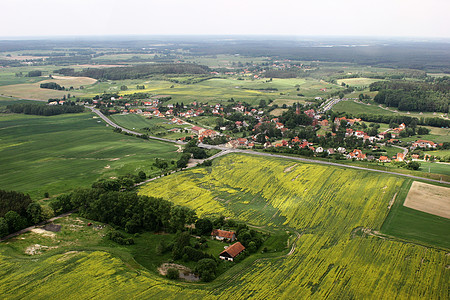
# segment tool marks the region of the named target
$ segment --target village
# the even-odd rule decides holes
[[[91,102],[109,115],[118,114],[122,115],[133,114],[140,115],[147,119],[159,119],[169,126],[167,133],[179,133],[178,140],[183,141],[198,139],[199,143],[221,145],[231,149],[252,149],[263,151],[288,153],[325,158],[342,159],[380,163],[402,162],[406,163],[419,160],[433,160],[437,158],[423,152],[428,150],[445,149],[448,145],[420,139],[420,134],[426,134],[428,129],[411,124],[408,126],[403,123],[388,127],[372,122],[365,122],[359,118],[350,118],[338,115],[329,109],[324,109],[323,105],[315,109],[310,105],[304,106],[298,103],[288,108],[291,112],[291,116],[271,116],[271,107],[263,105],[253,106],[245,102],[231,101],[215,104],[206,104],[195,101],[188,105],[177,103],[165,103],[171,96],[164,95],[141,100],[130,101],[119,97],[112,97],[106,101],[100,98]],[[292,122],[296,116],[306,117],[304,124]],[[403,142],[401,138],[418,135],[415,141]],[[328,99],[322,103],[337,103],[341,99]],[[202,123],[206,118],[210,121],[208,125]]]

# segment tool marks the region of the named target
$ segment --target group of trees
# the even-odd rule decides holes
[[[65,88],[64,86],[60,86],[60,85],[54,82],[51,82],[47,83],[42,83],[40,84],[40,88],[50,89],[59,90],[65,90]]]
[[[444,79],[434,82],[392,81],[385,81],[375,82],[370,85],[370,91],[378,91],[378,94],[373,98],[378,103],[397,108],[404,111],[428,111],[432,112],[437,111],[448,113],[450,102],[450,77],[444,77]]]
[[[79,105],[72,105],[69,103],[64,105],[54,105],[54,106],[39,104],[13,104],[7,106],[7,110],[13,113],[22,113],[32,115],[36,115],[49,116],[62,114],[69,113],[80,113],[84,111],[84,107]]]
[[[408,116],[396,115],[385,115],[363,114],[358,114],[353,117],[358,117],[365,121],[369,122],[382,123],[388,123],[386,124],[394,123],[399,124],[404,123],[405,125],[415,127],[416,125],[420,125],[438,127],[450,127],[450,120],[445,119],[436,117],[430,118],[417,118]],[[347,114],[347,117],[351,118],[352,116]]]
[[[44,213],[42,207],[37,203],[32,201],[29,195],[14,191],[0,190],[0,237],[6,236],[7,234],[12,233],[31,225],[36,224],[42,221],[44,217]]]
[[[91,189],[81,189],[69,194],[65,194],[58,197],[51,203],[51,207],[58,213],[78,209],[80,215],[86,218],[110,224],[124,230],[129,233],[135,233],[141,231],[162,231],[175,232],[182,229],[187,225],[195,223],[197,217],[194,211],[185,207],[175,206],[170,202],[161,198],[150,197],[137,195],[135,192],[123,192],[106,190],[99,188],[93,188]]]
[[[300,111],[297,115],[295,107],[290,107],[287,112],[286,110],[279,118],[280,122],[284,124],[287,128],[292,129],[300,125],[306,126],[307,125],[311,125],[312,123],[312,118],[308,117],[303,111]]]

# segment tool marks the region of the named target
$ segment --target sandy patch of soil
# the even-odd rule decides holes
[[[25,254],[30,255],[35,255],[42,254],[43,251],[45,251],[58,248],[57,246],[53,246],[51,247],[38,244],[35,244],[30,246],[25,249]]]
[[[76,254],[80,252],[78,251],[69,251],[65,253],[64,253],[62,257],[57,260],[58,262],[65,261],[69,259],[75,255]]]
[[[204,162],[203,161],[202,159],[191,159],[193,158],[189,159],[187,166],[187,167],[191,168],[189,167],[193,167],[200,163]]]
[[[421,211],[446,218],[450,220],[450,188],[428,184],[420,182],[414,181],[409,191],[405,201],[404,206]]]
[[[176,150],[176,152],[181,153],[183,152],[183,147],[180,145],[173,145],[175,146],[179,149]]]
[[[390,201],[388,207],[388,209],[392,209],[391,208],[395,201],[397,194],[396,192],[393,197]]]
[[[55,233],[45,230],[41,228],[35,228],[31,230],[32,232],[43,236],[48,237],[54,238],[56,235]]]
[[[114,158],[110,159],[107,160],[111,161],[116,161],[121,159],[119,158]]]
[[[288,167],[284,169],[284,173],[291,172],[293,169],[294,168],[299,164],[295,164],[292,166]]]
[[[193,273],[191,269],[182,265],[171,263],[164,263],[158,268],[158,272],[163,276],[167,275],[167,270],[171,268],[174,268],[178,270],[180,278],[184,279],[188,281],[198,281],[201,279]]]

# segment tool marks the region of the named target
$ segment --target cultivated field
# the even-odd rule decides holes
[[[424,212],[443,217],[450,219],[450,188],[433,185],[415,181],[412,185],[410,190],[405,200],[404,206]]]
[[[91,78],[85,77],[70,77],[54,76],[54,79],[45,79],[35,83],[31,83],[15,84],[10,85],[0,86],[0,95],[10,96],[18,98],[37,100],[44,100],[46,101],[50,98],[61,98],[68,93],[72,95],[81,95],[80,91],[61,91],[49,89],[40,88],[40,83],[54,82],[58,84],[67,88],[73,87],[74,88],[78,88],[81,86],[92,85],[97,81]]]
[[[382,79],[363,78],[350,78],[346,79],[341,79],[337,80],[338,84],[340,84],[343,82],[348,85],[354,87],[368,87],[371,83],[376,82],[381,80]]]
[[[41,198],[44,192],[48,192],[52,195],[72,190],[78,187],[87,187],[100,177],[113,177],[130,173],[136,174],[141,170],[150,175],[160,173],[153,165],[155,157],[170,160],[178,160],[177,148],[171,144],[154,141],[148,141],[115,133],[93,114],[88,113],[54,116],[0,115],[0,163],[2,171],[0,175],[0,185],[2,189],[13,190],[29,193],[34,197]]]

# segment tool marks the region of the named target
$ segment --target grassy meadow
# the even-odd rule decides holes
[[[160,172],[152,165],[156,157],[169,160],[177,160],[179,154],[175,152],[177,148],[170,144],[152,140],[148,141],[137,138],[115,133],[109,128],[92,113],[83,113],[52,116],[35,116],[12,114],[0,115],[0,163],[2,170],[0,177],[0,186],[4,189],[29,193],[33,197],[41,198],[45,191],[53,195],[68,191],[78,187],[88,187],[97,179],[101,177],[114,177],[131,173],[135,174],[141,170],[148,175],[156,175]]]

